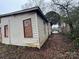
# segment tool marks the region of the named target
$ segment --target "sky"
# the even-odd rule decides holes
[[[30,0],[0,0],[0,14],[4,14],[9,13],[14,11],[21,10],[23,5],[28,1]],[[46,0],[48,1],[50,0]]]
[[[23,5],[29,0],[0,0],[0,14],[2,14],[9,13],[14,11],[21,10]],[[49,1],[51,0],[47,0],[45,1]],[[79,0],[76,0],[77,1]],[[75,0],[74,0],[74,1],[75,1]]]
[[[23,6],[26,2],[26,0],[0,0],[0,14],[8,13],[11,12],[22,9],[22,4]]]

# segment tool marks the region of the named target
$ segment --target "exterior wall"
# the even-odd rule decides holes
[[[47,39],[49,35],[50,33],[51,35],[51,28],[49,24],[44,21],[43,20],[39,15],[36,14],[38,13],[32,12],[30,13],[22,14],[11,16],[1,18],[1,22],[0,26],[2,31],[2,43],[7,44],[16,45],[23,46],[36,47],[40,48],[44,43]],[[24,38],[24,31],[23,24],[23,20],[28,19],[28,18],[32,18],[31,19],[32,26],[33,38]],[[8,38],[5,38],[4,35],[4,25],[8,25],[8,31],[9,35]]]
[[[52,32],[52,27],[50,23],[48,23],[48,30],[50,36]]]
[[[2,23],[1,25],[2,29],[2,43],[10,44],[15,45],[25,46],[34,47],[38,47],[39,49],[39,40],[38,29],[37,18],[37,14],[33,12],[30,13],[24,14],[22,14],[13,16],[5,17],[4,17],[0,20],[2,20],[1,24]],[[30,18],[31,18],[32,26],[33,38],[24,38],[24,33],[23,24],[23,20],[27,19]],[[4,37],[4,25],[5,25],[8,24],[9,28],[9,37],[7,38]]]
[[[8,17],[4,18],[1,18],[1,22],[0,26],[1,24],[0,28],[1,26],[2,38],[2,43],[4,43],[9,44],[9,40],[10,42],[9,37],[7,38],[4,37],[4,26],[7,25],[8,25],[9,29],[8,27],[8,32],[10,33],[10,30],[9,19],[13,18],[11,17],[8,18]],[[9,34],[9,35],[10,35],[11,34]]]
[[[46,22],[44,25],[44,22],[40,16],[38,15],[37,14],[38,24],[38,28],[39,34],[39,38],[40,48],[42,46],[47,39],[48,37],[48,26]],[[44,28],[45,25],[45,30]]]

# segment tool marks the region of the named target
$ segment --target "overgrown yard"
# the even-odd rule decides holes
[[[60,34],[53,34],[55,35],[51,35],[50,37],[45,43],[40,50],[36,48],[21,47],[17,46],[12,46],[8,45],[0,44],[0,59],[79,59],[79,52],[78,51],[76,52],[72,52],[73,48],[73,45],[71,41],[62,35]]]

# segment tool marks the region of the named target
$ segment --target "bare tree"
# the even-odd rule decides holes
[[[35,6],[39,6],[41,10],[43,11],[44,14],[46,14],[48,12],[56,9],[55,9],[53,5],[52,2],[46,2],[46,0],[29,0],[22,6],[23,9],[27,9],[27,8],[30,8]],[[53,7],[52,6],[53,6]]]
[[[72,10],[70,10],[72,6],[72,1],[74,0],[66,0],[62,2],[64,3],[62,3],[58,0],[52,0],[54,4],[58,6],[61,11],[64,12],[65,16],[67,17],[68,23],[70,27],[71,33],[73,29],[73,25],[72,22],[70,18],[70,11]]]
[[[22,4],[22,9],[27,9],[35,6],[34,2],[30,0],[28,0],[23,6]]]
[[[59,2],[62,0],[52,0],[55,5],[57,5],[60,10],[61,11],[65,13],[67,17],[68,15],[69,17],[69,12],[72,6],[72,1],[74,0],[66,0],[62,2]]]
[[[44,7],[42,7],[46,4],[44,4],[44,0],[28,0],[22,7],[25,9],[30,8],[35,6],[39,6],[42,10]]]

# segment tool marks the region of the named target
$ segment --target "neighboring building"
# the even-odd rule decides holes
[[[69,25],[63,22],[61,22],[61,27],[60,25],[61,31],[59,31],[65,33],[70,32],[70,28]]]
[[[19,11],[14,12],[7,14],[0,15],[0,42],[4,43],[5,44],[16,45],[20,46],[24,46],[35,47],[40,48],[44,43],[47,39],[48,37],[51,33],[51,29],[50,22],[49,24],[47,20],[41,11],[39,7],[34,7],[32,8],[26,9]]]
[[[58,24],[54,24],[53,26],[52,24],[52,33],[59,33],[59,25]]]

